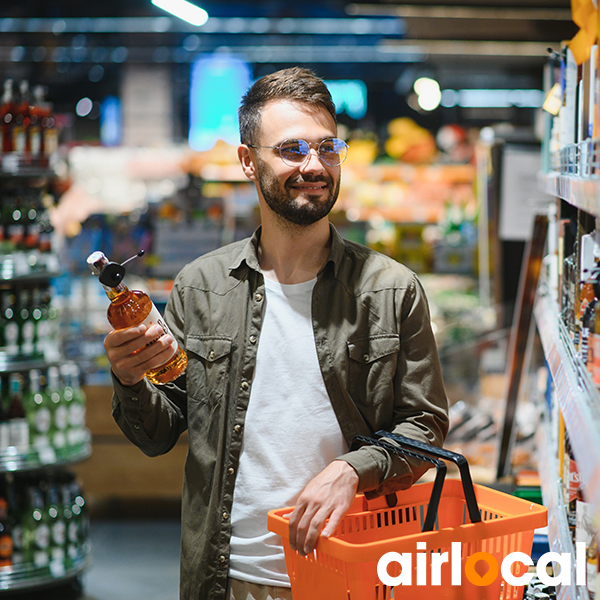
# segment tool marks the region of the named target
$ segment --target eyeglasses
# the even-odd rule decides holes
[[[289,166],[295,167],[303,165],[307,161],[311,148],[316,147],[318,157],[322,163],[328,166],[333,167],[341,165],[347,157],[348,151],[348,146],[343,140],[335,138],[330,138],[324,140],[319,143],[310,143],[300,139],[287,140],[276,146],[265,146],[246,144],[252,148],[266,148],[277,149],[283,162]]]

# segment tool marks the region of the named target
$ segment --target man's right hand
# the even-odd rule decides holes
[[[169,335],[164,335],[160,325],[154,325],[148,328],[144,325],[121,330],[113,330],[106,337],[104,341],[104,347],[113,372],[119,381],[126,386],[131,386],[142,380],[148,370],[157,368],[166,363],[175,354],[172,346],[173,338]]]

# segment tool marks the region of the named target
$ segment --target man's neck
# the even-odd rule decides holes
[[[278,224],[263,222],[258,251],[260,267],[265,277],[283,284],[290,284],[301,283],[315,278],[329,255],[331,234],[328,219],[325,218],[311,226],[282,226]]]

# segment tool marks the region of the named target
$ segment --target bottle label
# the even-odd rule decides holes
[[[66,538],[66,525],[63,521],[59,521],[53,524],[51,533],[52,535],[52,542],[60,546],[64,545]]]
[[[34,419],[34,426],[36,431],[42,433],[46,433],[50,429],[51,421],[51,414],[49,408],[41,408],[37,410]]]
[[[4,349],[8,355],[16,355],[18,352],[18,343],[19,329],[17,324],[13,322],[6,324],[5,331],[5,337],[6,345]]]
[[[10,425],[8,421],[3,421],[5,422],[0,422],[0,451],[6,450],[10,445]]]
[[[66,406],[60,406],[56,408],[54,415],[54,423],[56,428],[60,430],[64,430],[68,427],[68,422],[69,412]]]
[[[10,440],[10,445],[22,451],[26,450],[29,446],[29,429],[27,421],[24,419],[11,419],[9,422],[10,434],[9,432]]]
[[[158,309],[153,304],[153,306],[149,314],[146,318],[142,323],[148,328],[153,325],[157,324],[161,327],[163,331],[163,335],[167,334],[173,338],[173,342],[171,345],[175,353],[178,349],[178,344],[176,340]],[[156,341],[156,340],[147,344],[150,345]]]

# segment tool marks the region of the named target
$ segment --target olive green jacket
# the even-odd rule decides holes
[[[150,457],[168,452],[187,428],[189,433],[189,451],[186,462],[182,506],[181,600],[224,600],[227,586],[231,510],[236,475],[262,323],[265,287],[257,256],[260,228],[251,239],[237,242],[203,256],[186,266],[177,277],[164,315],[175,336],[185,348],[189,361],[186,373],[173,384],[154,386],[145,380],[131,388],[114,381],[113,416],[127,437]],[[312,316],[316,348],[324,382],[345,439],[349,445],[354,437],[385,429],[441,446],[448,429],[447,404],[425,294],[414,273],[394,260],[355,243],[344,240],[331,225],[332,244],[329,257],[318,274],[312,297]],[[409,487],[427,469],[369,446],[340,457],[354,467],[359,476],[359,490],[381,494]]]

